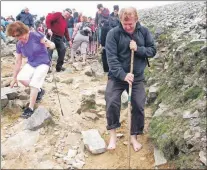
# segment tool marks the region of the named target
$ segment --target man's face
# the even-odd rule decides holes
[[[104,7],[100,7],[100,9],[98,10],[103,11],[104,9]]]
[[[136,26],[136,22],[137,22],[134,17],[129,18],[127,21],[121,21],[123,29],[130,34],[132,34],[134,31]]]
[[[27,7],[25,10],[25,13],[29,13],[29,9]]]
[[[69,19],[71,15],[68,11],[64,11],[63,13],[63,17],[66,19]]]
[[[118,15],[118,11],[116,10],[114,10],[114,15],[117,16]]]

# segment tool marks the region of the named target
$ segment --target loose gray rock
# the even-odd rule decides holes
[[[87,118],[95,121],[96,120],[98,119],[97,115],[95,113],[85,112],[81,114],[83,118]]]
[[[74,70],[79,71],[83,70],[82,64],[78,62],[77,63],[73,63],[72,66],[76,69]]]
[[[78,162],[74,162],[72,165],[72,167],[78,169],[82,169],[82,168],[85,164],[85,162],[79,160]]]
[[[73,83],[73,78],[71,78],[61,81],[61,83],[69,84]]]
[[[203,162],[205,165],[206,167],[207,165],[206,153],[204,151],[200,151],[199,154],[199,155],[201,162]]]
[[[2,96],[1,94],[1,109],[5,108],[7,105],[9,101],[7,95]]]
[[[29,99],[29,95],[25,92],[23,92],[19,94],[18,97],[20,100],[28,100]]]
[[[3,57],[13,55],[14,51],[15,53],[16,48],[16,44],[9,44],[9,45],[2,49],[1,52],[1,57]]]
[[[157,97],[159,88],[155,85],[151,85],[153,86],[150,86],[148,96],[148,103],[150,103],[154,102]]]
[[[199,112],[196,110],[195,112],[191,114],[191,112],[189,111],[185,111],[183,115],[183,118],[186,119],[195,118],[199,117]]]
[[[96,99],[96,105],[102,108],[105,108],[106,104],[106,103],[105,99]]]
[[[157,166],[167,163],[167,161],[164,156],[164,155],[161,151],[156,148],[154,148],[154,152],[155,166]]]
[[[45,123],[52,120],[52,116],[50,114],[48,110],[43,107],[42,108],[41,106],[37,108],[34,112],[32,116],[26,120],[26,129],[33,130],[35,130],[41,128],[43,126],[44,126]]]
[[[4,87],[2,88],[1,89],[1,96],[7,95],[8,99],[10,100],[14,100],[17,96],[18,95],[17,91],[18,87],[11,88],[9,87]]]
[[[128,103],[128,94],[126,90],[124,90],[121,96],[121,102],[123,107],[126,107]]]
[[[95,100],[95,96],[96,98],[95,92],[90,90],[84,90],[83,92],[82,90],[82,94],[81,92],[82,96],[80,110],[81,111],[83,112],[89,109],[94,107],[96,103]]]
[[[107,85],[103,85],[98,87],[97,86],[97,91],[99,94],[103,94],[104,95],[105,94],[106,86]]]
[[[103,111],[95,113],[100,117],[102,118],[106,116],[106,111]]]
[[[153,116],[154,117],[160,116],[164,114],[163,113],[169,109],[169,107],[161,103],[160,105],[159,103],[159,106],[160,108],[156,110]]]
[[[84,72],[84,74],[91,77],[93,75],[92,70],[90,66],[86,66],[88,67],[85,67]]]
[[[102,65],[97,61],[95,63],[94,61],[91,65],[92,72],[94,76],[100,78],[104,76],[104,73]]]
[[[69,149],[67,156],[69,158],[74,158],[77,154],[77,150],[71,149]]]
[[[105,141],[101,137],[98,131],[99,130],[93,129],[91,129],[87,131],[81,131],[83,137],[83,141],[86,148],[93,154],[97,154],[104,153],[106,150],[106,145]]]

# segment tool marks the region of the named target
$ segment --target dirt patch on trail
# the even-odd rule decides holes
[[[121,133],[125,135],[121,138],[118,138],[116,149],[113,151],[108,151],[102,154],[98,155],[92,155],[91,153],[87,152],[88,158],[86,158],[86,163],[84,167],[82,168],[87,169],[128,169],[128,161],[127,154],[128,150],[127,146],[123,143],[128,141],[127,132],[127,122],[123,121],[122,125],[118,130],[117,128],[117,133]],[[145,132],[143,135],[139,135],[138,137],[138,141],[143,145],[142,149],[138,152],[135,152],[131,146],[130,168],[133,169],[154,169],[154,161],[155,163],[154,156],[154,149],[149,137],[148,133],[147,135],[148,130],[149,120],[150,119],[146,118],[145,123]],[[166,164],[165,165],[159,166],[159,168],[170,169],[173,167]],[[106,142],[110,141],[109,140],[109,134],[104,134],[103,137]],[[148,107],[145,111],[145,115],[149,116],[151,113],[151,111]]]

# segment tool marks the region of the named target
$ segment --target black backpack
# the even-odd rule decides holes
[[[83,30],[84,27],[89,27],[90,29],[91,25],[89,22],[83,22],[81,27],[79,29],[80,31]]]
[[[146,29],[143,29],[143,27],[140,27],[140,31],[142,34],[144,38],[145,43],[146,42],[145,38],[147,33]],[[120,29],[117,33],[116,31],[115,38],[115,39],[117,43],[117,45],[120,40],[120,34],[119,33]],[[147,57],[146,56],[146,61],[149,68],[150,66],[149,61]],[[138,33],[138,32],[137,31],[137,33]]]

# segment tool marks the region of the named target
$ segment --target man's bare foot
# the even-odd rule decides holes
[[[109,144],[107,148],[109,150],[114,150],[116,147],[116,133],[115,129],[111,129],[113,130],[110,130],[110,139]]]
[[[131,138],[131,143],[133,146],[134,151],[137,152],[140,150],[141,150],[142,146],[137,140],[136,137],[136,135],[132,135]]]

